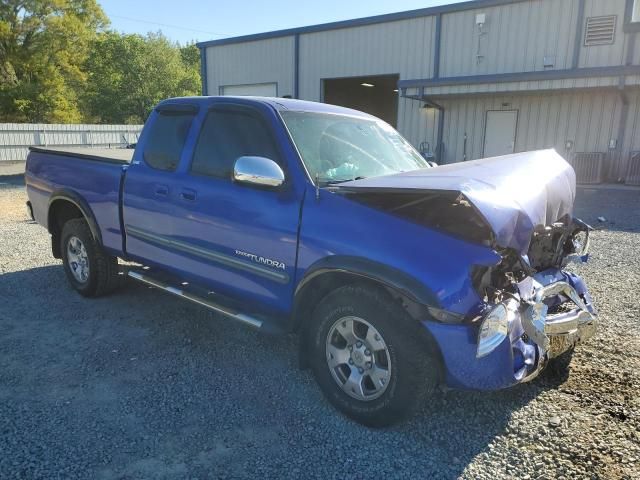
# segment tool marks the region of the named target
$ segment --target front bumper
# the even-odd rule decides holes
[[[495,390],[532,380],[543,370],[549,360],[562,354],[580,342],[593,336],[597,327],[597,315],[590,296],[582,279],[576,275],[556,269],[551,269],[528,278],[518,285],[520,295],[506,303],[512,311],[507,338],[491,353],[481,358],[476,357],[478,333],[478,325],[452,325],[424,322],[425,327],[429,330],[439,344],[446,371],[446,384],[452,387],[485,390]]]

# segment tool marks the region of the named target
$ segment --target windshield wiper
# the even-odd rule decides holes
[[[360,180],[367,178],[363,176],[357,176],[357,177],[345,179],[320,179],[319,181],[323,186],[327,186],[339,184],[349,182],[349,181]]]

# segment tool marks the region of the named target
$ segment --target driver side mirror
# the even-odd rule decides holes
[[[438,167],[439,165],[434,161],[428,161],[428,164],[432,167]]]
[[[233,177],[234,181],[241,183],[260,186],[275,187],[281,186],[284,182],[285,178],[284,173],[279,165],[274,161],[266,157],[252,156],[242,156],[237,159],[234,166]]]

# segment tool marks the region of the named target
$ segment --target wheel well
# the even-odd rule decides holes
[[[77,218],[86,218],[80,208],[71,201],[63,199],[56,200],[50,205],[48,215],[48,228],[49,232],[52,236],[52,251],[54,258],[61,258],[61,255],[59,241],[63,226],[69,220]]]
[[[427,307],[417,302],[404,293],[380,280],[356,273],[345,271],[331,271],[317,276],[306,283],[296,295],[294,306],[294,312],[292,320],[294,331],[298,331],[304,323],[305,319],[310,317],[315,307],[324,297],[337,288],[356,283],[378,289],[382,291],[389,296],[389,300],[399,303],[413,318],[430,318]]]
[[[380,280],[351,272],[341,271],[323,273],[306,283],[296,295],[292,320],[292,330],[300,334],[300,366],[304,368],[308,367],[306,356],[308,349],[305,343],[308,336],[302,331],[306,322],[311,316],[316,305],[331,292],[343,286],[358,283],[379,290],[382,294],[387,296],[389,301],[397,303],[407,312],[410,317],[416,320],[432,318],[426,306],[416,302],[406,294]],[[444,375],[444,364],[438,344],[429,332],[423,328],[424,338],[432,347],[439,360],[439,374]]]
[[[324,274],[320,275],[306,283],[299,292],[297,292],[294,304],[294,310],[292,318],[293,330],[298,332],[304,324],[305,320],[311,316],[316,305],[327,295],[332,291],[338,288],[367,279],[363,277],[346,272],[329,272]]]

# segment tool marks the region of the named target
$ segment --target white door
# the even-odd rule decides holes
[[[226,96],[252,96],[273,97],[277,97],[277,83],[261,83],[259,84],[229,85],[220,87],[220,94]]]
[[[514,152],[515,147],[516,131],[518,113],[517,109],[508,111],[487,111],[486,118],[486,122],[484,148],[484,157],[490,157],[509,154]]]

